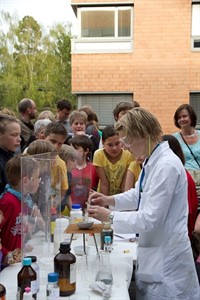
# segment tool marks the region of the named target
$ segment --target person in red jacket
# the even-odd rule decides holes
[[[7,162],[5,170],[7,177],[8,183],[5,188],[4,193],[0,197],[0,213],[2,217],[2,221],[0,223],[0,237],[2,245],[2,249],[1,249],[3,256],[2,258],[3,266],[21,261],[22,234],[22,228],[21,193],[21,155],[16,155]],[[38,166],[35,161],[31,162],[29,159],[31,174],[24,176],[22,180],[26,182],[24,185],[30,193],[34,193],[37,191],[39,184],[39,170]],[[34,206],[34,202],[30,203],[30,196],[26,204],[27,210],[31,212]],[[37,217],[38,222],[40,222],[41,216],[39,210],[38,213],[34,207],[35,214]],[[27,225],[27,230],[31,230],[31,222],[29,221]]]
[[[194,230],[195,222],[197,217],[198,201],[198,200],[195,183],[193,179],[187,170],[186,171],[188,183],[188,233],[190,240],[192,235],[192,231]],[[170,147],[175,154],[179,157],[183,164],[184,166],[185,162],[185,158],[181,147],[178,140],[172,135],[165,135],[162,137],[164,141],[168,141]]]

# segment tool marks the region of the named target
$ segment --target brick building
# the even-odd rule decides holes
[[[79,105],[91,105],[97,113],[102,126],[113,122],[112,115],[113,109],[118,102],[124,100],[137,100],[141,106],[148,109],[158,117],[165,133],[170,133],[176,130],[173,124],[173,116],[177,107],[184,103],[190,103],[197,112],[199,126],[200,124],[200,1],[181,0],[71,0],[71,4],[77,17],[78,27],[78,36],[72,40],[72,92],[77,94]]]

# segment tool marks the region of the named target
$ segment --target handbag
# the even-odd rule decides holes
[[[199,163],[193,152],[185,140],[182,134],[180,133],[181,136],[183,141],[184,141],[185,144],[188,148],[190,152],[193,157],[199,168],[199,169],[198,169],[192,170],[194,169],[188,170],[188,171],[192,177],[194,181],[196,186],[200,186],[200,164]]]

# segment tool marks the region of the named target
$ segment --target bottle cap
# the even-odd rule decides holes
[[[25,287],[25,291],[26,293],[30,293],[31,292],[31,288],[29,287]]]
[[[81,207],[81,205],[79,204],[72,204],[72,209],[80,209]]]
[[[48,282],[58,282],[58,273],[49,273],[48,276]]]
[[[105,236],[104,238],[104,242],[107,243],[111,243],[111,237],[109,236]]]
[[[23,258],[23,266],[30,266],[32,262],[32,260],[29,256],[28,258]]]
[[[70,246],[70,242],[62,242],[61,241],[59,250],[62,251],[70,251],[71,250]]]
[[[35,256],[27,256],[24,258],[31,258],[32,262],[33,263],[37,261],[37,257]]]

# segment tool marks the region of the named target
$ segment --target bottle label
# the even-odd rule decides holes
[[[58,300],[59,298],[59,287],[48,287],[47,290],[47,298],[45,299],[50,300]]]
[[[70,284],[77,282],[76,281],[76,263],[72,264],[70,266]]]
[[[77,223],[82,222],[83,218],[82,220],[82,217],[78,217],[74,218],[74,223]]]
[[[20,300],[20,297],[21,289],[22,288],[18,287],[16,297],[17,300]]]
[[[36,294],[38,289],[38,287],[37,280],[33,280],[35,281],[31,281],[31,292],[32,294]]]
[[[32,265],[32,267],[35,271],[37,275],[37,280],[36,278],[37,286],[37,292],[39,292],[40,284],[40,272],[39,265],[36,263],[32,263],[31,267]]]

